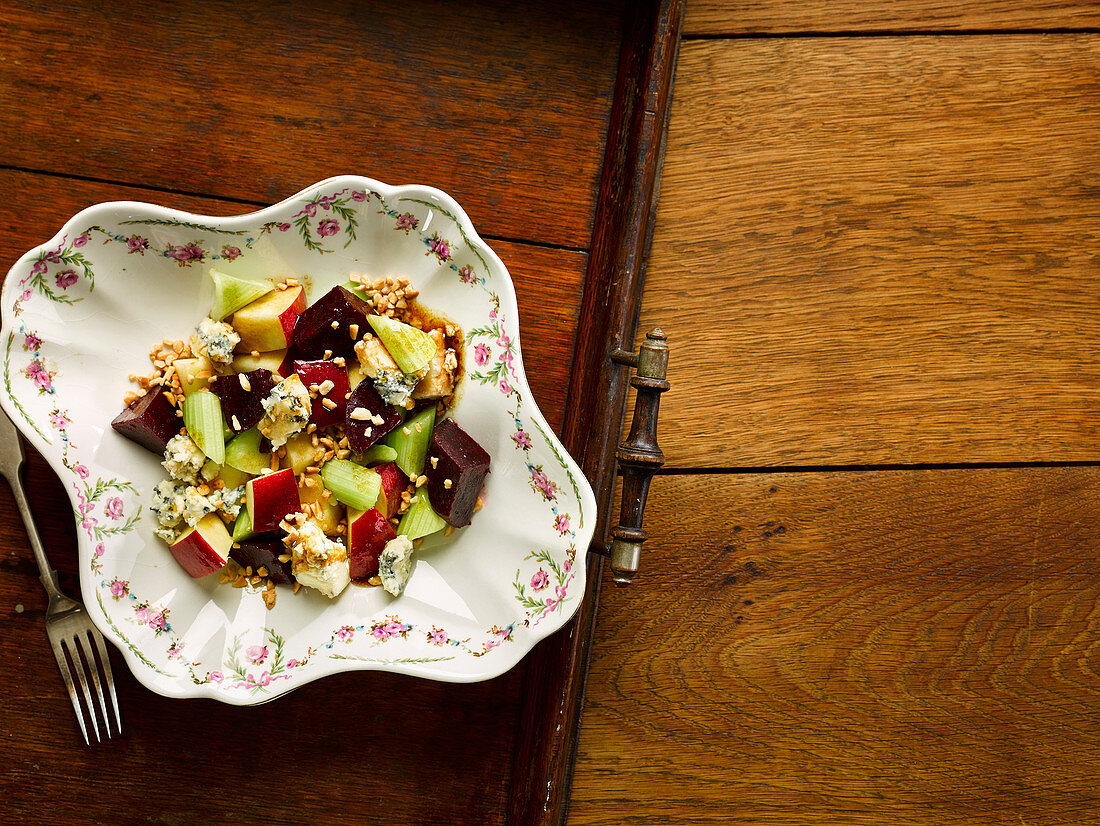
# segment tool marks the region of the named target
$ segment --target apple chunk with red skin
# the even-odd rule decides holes
[[[395,531],[385,516],[375,508],[364,511],[349,509],[347,526],[348,530],[348,540],[347,551],[350,568],[350,575],[353,580],[366,579],[377,574],[379,566],[379,558],[387,542],[395,538]]]
[[[401,503],[401,495],[407,487],[406,477],[394,461],[373,468],[379,475],[381,479],[381,489],[378,501],[375,507],[387,519],[394,517],[397,513]]]
[[[242,351],[273,351],[287,348],[292,340],[294,328],[299,316],[306,308],[304,289],[300,286],[272,292],[238,310],[232,317],[232,326],[242,339],[237,348]]]
[[[170,551],[180,565],[194,578],[200,578],[220,570],[228,561],[232,544],[232,539],[226,525],[216,513],[210,513],[199,520],[194,527],[188,528],[170,547]]]
[[[300,511],[300,501],[297,482],[291,467],[248,480],[246,487],[246,505],[253,532],[258,534],[266,532],[279,530],[280,523],[289,515]]]

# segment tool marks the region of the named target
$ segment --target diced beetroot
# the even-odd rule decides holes
[[[350,567],[350,575],[353,580],[361,580],[377,574],[379,558],[386,544],[396,536],[395,531],[384,515],[374,508],[365,511],[348,511],[348,541],[347,550]]]
[[[176,410],[163,393],[151,390],[144,396],[134,401],[112,421],[112,427],[119,433],[155,453],[163,454],[169,440],[180,432],[184,420],[176,415]]]
[[[351,450],[356,453],[364,452],[401,423],[402,419],[397,409],[385,403],[374,389],[372,381],[368,378],[363,380],[352,392],[350,397],[347,401],[345,425],[346,433]],[[352,418],[359,415],[356,411],[361,409],[382,418],[382,424],[375,424],[371,418]]]
[[[326,381],[332,382],[332,388],[325,394],[316,396],[313,401],[309,421],[320,427],[324,427],[343,422],[346,414],[347,395],[350,389],[347,371],[330,361],[322,360],[307,361],[297,360],[294,364],[294,369],[305,386],[312,391],[312,387],[322,387]],[[336,407],[330,408],[322,402],[325,398],[332,401]]]
[[[388,519],[396,515],[401,503],[401,495],[407,484],[407,478],[394,461],[372,468],[380,475],[382,484],[377,507]]]
[[[490,467],[490,455],[450,418],[436,423],[428,449],[428,461],[425,471],[429,498],[437,513],[453,526],[460,527],[470,524],[472,513]],[[439,461],[432,467],[435,458]]]
[[[251,566],[254,573],[260,568],[265,568],[271,581],[278,585],[289,585],[293,583],[290,561],[281,562],[278,557],[287,553],[284,543],[279,539],[264,540],[260,539],[248,539],[236,544],[230,551],[230,557],[243,568]]]
[[[369,329],[367,316],[372,314],[371,307],[363,299],[341,286],[336,286],[299,315],[294,329],[293,344],[304,355],[311,358],[322,358],[325,350],[330,350],[333,355],[351,356],[356,339],[352,337],[349,328],[353,325],[358,325],[360,333]]]
[[[275,382],[272,373],[264,368],[259,368],[247,373],[218,376],[212,384],[212,390],[220,399],[224,416],[231,429],[237,434],[255,426],[265,414],[261,403],[269,394]],[[246,378],[242,384],[241,376]],[[250,388],[245,390],[245,383]]]

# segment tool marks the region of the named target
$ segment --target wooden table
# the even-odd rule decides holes
[[[661,325],[674,348],[660,436],[670,462],[651,490],[642,573],[630,589],[593,588],[577,622],[500,679],[456,687],[373,673],[330,678],[253,709],[162,699],[139,686],[116,658],[126,735],[92,750],[81,746],[41,625],[45,601],[9,495],[0,491],[0,673],[7,693],[0,717],[0,820],[17,822],[552,823],[563,814],[579,684],[560,675],[583,675],[584,643],[600,596],[568,822],[573,823],[1087,823],[1100,811],[1096,639],[1100,616],[1100,477],[1094,441],[1100,392],[1089,345],[1097,339],[1097,99],[1100,17],[1094,3],[902,0],[890,4],[688,0],[678,62],[679,2],[544,3],[517,10],[505,2],[308,5],[234,2],[164,6],[0,3],[0,176],[9,194],[0,210],[0,270],[47,237],[72,213],[94,201],[131,197],[219,215],[250,211],[337,171],[437,184],[462,202],[518,281],[526,364],[538,402],[604,489],[625,372],[600,361],[616,331],[634,330],[634,288],[647,276],[640,330]],[[36,457],[29,471],[32,504],[66,588],[76,591],[73,520],[60,485]],[[677,73],[651,254],[643,255],[671,65]],[[371,702],[402,697],[410,713],[401,723],[373,714]]]
[[[640,329],[659,324],[670,337],[672,389],[662,401],[661,441],[670,463],[651,491],[643,574],[630,589],[602,591],[571,803],[570,823],[1040,824],[1100,822],[1100,447],[1100,380],[1096,354],[1100,331],[1100,166],[1095,147],[1100,128],[1100,8],[1089,2],[803,2],[688,0]]]

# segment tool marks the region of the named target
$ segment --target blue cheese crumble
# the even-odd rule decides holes
[[[407,536],[399,535],[386,544],[379,559],[379,576],[386,591],[395,596],[400,596],[405,588],[412,573],[414,563],[413,556],[413,545]]]
[[[292,374],[276,384],[262,403],[265,414],[257,425],[260,432],[270,440],[273,447],[278,448],[285,444],[288,438],[306,427],[312,409],[308,391],[297,374]]]
[[[207,354],[211,361],[223,364],[227,364],[232,361],[234,348],[240,343],[240,337],[231,326],[223,322],[218,322],[208,317],[201,320],[196,330],[195,338],[198,352]]]
[[[167,444],[162,464],[173,479],[183,483],[194,484],[198,482],[198,475],[206,461],[206,457],[190,437],[181,433],[173,437]]]
[[[243,485],[236,488],[223,488],[212,491],[208,498],[215,508],[220,512],[234,519],[238,517],[245,501],[246,487]]]
[[[304,586],[314,588],[330,598],[337,597],[350,583],[350,565],[344,545],[327,537],[316,523],[308,519],[305,514],[299,513],[287,518],[288,530],[284,543],[292,555],[292,571],[297,581]]]
[[[185,485],[175,483],[171,480],[163,480],[153,489],[151,509],[156,516],[160,526],[164,528],[173,528],[181,521],[184,505],[184,499],[187,489]]]
[[[389,405],[402,406],[417,386],[419,379],[404,374],[379,340],[373,337],[365,337],[355,344],[355,353],[366,376],[371,378],[375,389],[383,400]]]

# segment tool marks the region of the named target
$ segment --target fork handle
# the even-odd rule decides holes
[[[51,567],[32,516],[20,475],[18,470],[8,479],[40,572],[40,580],[52,600],[65,598],[60,589],[56,571]]]

